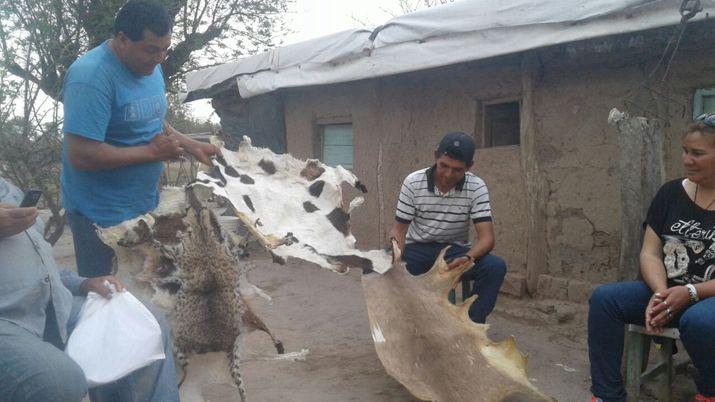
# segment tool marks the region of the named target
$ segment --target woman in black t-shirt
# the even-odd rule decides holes
[[[588,338],[591,369],[593,401],[625,401],[626,395],[620,371],[623,349],[625,324],[644,325],[647,330],[657,334],[665,327],[679,327],[681,339],[697,370],[695,381],[698,391],[696,402],[715,402],[715,296],[715,240],[715,115],[702,115],[690,126],[682,138],[682,161],[687,177],[670,181],[662,186],[653,200],[647,214],[643,244],[640,255],[640,269],[642,281],[614,283],[598,287],[591,296],[588,325]]]

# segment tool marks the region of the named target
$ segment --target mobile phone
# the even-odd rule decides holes
[[[19,206],[20,207],[32,207],[36,206],[42,194],[42,190],[30,190],[25,193],[24,197]]]

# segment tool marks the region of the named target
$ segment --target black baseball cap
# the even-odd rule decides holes
[[[440,142],[437,149],[438,155],[446,155],[453,159],[461,161],[468,165],[470,165],[473,161],[475,149],[475,143],[472,137],[462,132],[453,132],[445,135]]]

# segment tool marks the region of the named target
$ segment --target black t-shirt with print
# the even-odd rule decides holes
[[[707,211],[696,205],[687,194],[682,183],[684,179],[680,178],[666,183],[661,187],[650,205],[645,223],[651,227],[660,238],[663,243],[664,263],[666,269],[669,286],[703,282],[713,278],[715,270],[715,211]]]

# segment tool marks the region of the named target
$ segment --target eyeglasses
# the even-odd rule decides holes
[[[705,113],[700,115],[693,120],[696,122],[702,122],[706,125],[710,127],[715,127],[715,114],[711,114]]]

